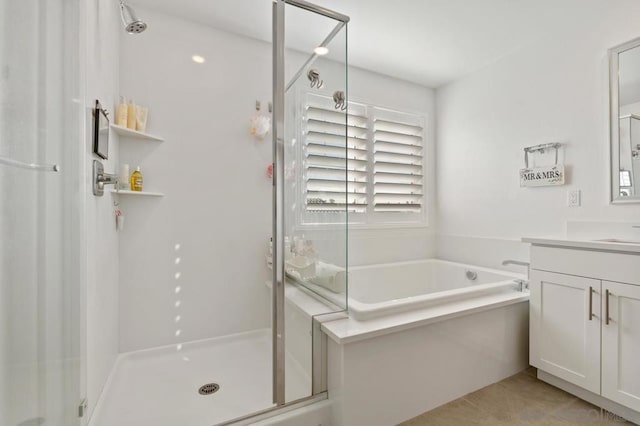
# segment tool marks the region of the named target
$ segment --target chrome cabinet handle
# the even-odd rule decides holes
[[[5,165],[24,169],[40,171],[58,172],[61,170],[57,164],[47,164],[27,163],[7,158],[0,157],[0,163]]]
[[[591,285],[589,288],[589,306],[588,319],[590,322],[593,318],[593,288]]]
[[[605,292],[605,324],[608,325],[609,323],[609,299],[610,293],[608,289]]]

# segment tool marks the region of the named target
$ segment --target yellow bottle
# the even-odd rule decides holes
[[[128,121],[128,106],[126,103],[126,99],[122,96],[121,95],[117,111],[117,120],[116,124],[119,126],[123,127],[127,127]]]
[[[130,99],[130,103],[128,104],[127,117],[127,128],[134,130],[136,129],[136,106],[134,101]]]
[[[131,190],[140,192],[143,191],[143,177],[139,166],[138,166],[135,171],[131,174],[130,181]]]

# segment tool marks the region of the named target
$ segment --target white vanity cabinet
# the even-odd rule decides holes
[[[605,397],[640,412],[640,285],[631,285],[613,282],[602,281],[603,300],[602,300],[605,313],[608,302],[609,320],[607,325],[606,316],[602,326],[602,375],[601,394]],[[609,299],[607,303],[607,294]]]
[[[601,281],[594,279],[537,270],[532,270],[530,277],[530,361],[531,365],[555,375],[569,382],[595,393],[600,392],[600,349],[601,345],[600,304]]]
[[[531,243],[530,304],[530,363],[539,369],[539,377],[580,397],[635,422],[640,420],[640,246],[575,241],[523,239]]]

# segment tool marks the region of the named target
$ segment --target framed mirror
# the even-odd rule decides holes
[[[610,132],[611,154],[611,203],[640,203],[640,37],[609,50],[610,84]]]

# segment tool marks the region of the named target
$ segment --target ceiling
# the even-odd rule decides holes
[[[609,0],[336,0],[315,0],[315,3],[350,16],[349,31],[349,64],[414,82],[429,87],[439,87],[495,62],[544,36],[551,36],[571,22],[593,16]],[[271,41],[271,0],[133,0],[136,4],[162,11],[218,28],[266,41]],[[299,10],[287,15],[287,42],[289,47],[307,52],[321,40],[334,22]]]

